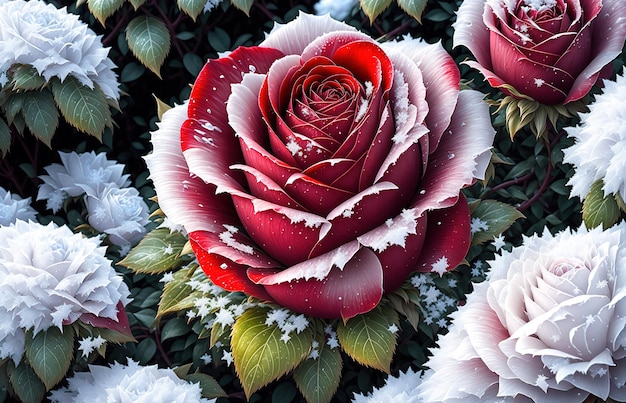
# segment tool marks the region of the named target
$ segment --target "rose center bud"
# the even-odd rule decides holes
[[[524,19],[526,17],[530,18],[536,21],[542,19],[553,18],[561,14],[564,9],[557,7],[557,0],[523,0],[518,3],[518,10],[517,14],[520,19]]]
[[[583,261],[575,260],[559,260],[558,262],[554,262],[549,266],[548,271],[557,276],[562,276],[571,271],[576,270],[584,269],[588,269]]]

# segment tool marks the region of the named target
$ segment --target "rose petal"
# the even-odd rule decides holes
[[[231,166],[231,169],[238,169],[244,172],[251,195],[276,204],[283,206],[300,210],[304,210],[304,207],[296,201],[282,188],[266,175],[249,166],[239,164]]]
[[[325,216],[339,204],[353,196],[353,193],[334,187],[328,185],[315,179],[303,174],[295,174],[290,177],[285,186],[285,190],[295,199],[299,201],[308,211],[321,216]]]

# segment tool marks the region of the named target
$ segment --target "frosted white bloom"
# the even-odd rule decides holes
[[[44,168],[48,175],[41,175],[40,178],[44,183],[40,185],[36,200],[63,200],[66,196],[76,197],[86,193],[90,195],[99,195],[110,183],[118,187],[126,187],[130,185],[127,174],[123,174],[124,165],[107,159],[105,153],[90,152],[79,154],[75,152],[59,152],[62,164],[54,163]],[[57,212],[61,204],[49,203],[49,207],[57,207],[57,209],[52,208],[53,212]]]
[[[107,234],[110,242],[115,245],[122,246],[129,246],[140,240],[147,231],[145,226],[150,223],[148,218],[149,212],[147,205],[136,188],[119,188],[114,184],[110,184],[98,195],[86,195],[85,200],[88,213],[88,222],[94,229]]]
[[[604,184],[604,195],[618,194],[626,198],[626,104],[622,101],[626,95],[626,77],[617,75],[616,81],[605,80],[603,94],[598,95],[595,101],[589,107],[589,112],[581,115],[581,124],[575,127],[566,128],[568,136],[575,139],[575,144],[568,148],[564,149],[564,162],[574,165],[575,172],[567,184],[572,186],[571,195],[584,199],[595,181],[602,179]]]
[[[547,231],[541,236],[525,237],[523,245],[497,256],[491,263],[490,280],[476,285],[473,293],[468,296],[467,303],[451,316],[455,319],[447,334],[440,338],[419,388],[420,397],[426,402],[470,402],[507,400],[546,402],[584,402],[590,395],[603,400],[626,401],[626,222],[605,230],[582,228],[553,235]]]
[[[358,4],[358,0],[321,0],[314,4],[314,9],[317,15],[321,15],[328,14],[335,19],[339,20],[343,20],[350,15],[351,10]]]
[[[160,369],[157,365],[143,366],[129,359],[129,365],[115,363],[110,367],[94,365],[89,366],[90,372],[80,372],[68,379],[68,386],[52,391],[49,397],[52,402],[65,403],[75,402],[106,403],[112,402],[123,403],[149,403],[158,402],[189,403],[200,402],[207,403],[216,401],[202,398],[199,384],[190,383],[179,378],[172,369]]]
[[[410,368],[404,373],[400,372],[398,377],[389,376],[384,385],[378,389],[375,388],[372,392],[366,395],[358,394],[354,395],[353,403],[367,403],[390,402],[414,403],[419,402],[417,395],[416,390],[421,381],[421,372],[415,372]]]
[[[37,212],[30,206],[31,198],[22,199],[19,195],[11,194],[11,192],[4,189],[5,188],[0,187],[0,226],[6,226],[14,222],[19,219],[24,221],[35,220]]]
[[[101,247],[97,238],[86,238],[79,234],[74,234],[67,226],[59,227],[53,223],[44,226],[37,223],[18,220],[10,226],[0,227],[0,359],[10,357],[17,363],[21,360],[24,349],[24,332],[31,329],[34,334],[54,326],[60,327],[85,318],[90,320],[94,317],[118,320],[118,303],[128,303],[129,289],[113,268],[110,260],[105,257],[105,248]]]
[[[58,9],[53,5],[40,1],[15,0],[0,3],[0,73],[6,73],[11,66],[18,64],[33,66],[48,82],[52,77],[58,77],[62,82],[68,76],[73,76],[81,83],[90,88],[99,87],[107,98],[117,100],[120,94],[116,74],[112,69],[116,67],[108,57],[109,49],[103,47],[100,37],[75,15],[67,12],[65,7]]]

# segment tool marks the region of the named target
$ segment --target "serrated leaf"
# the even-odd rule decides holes
[[[249,12],[254,2],[254,0],[231,0],[232,5],[241,10],[248,16],[249,16]]]
[[[11,145],[12,139],[10,130],[7,124],[4,119],[0,118],[0,151],[4,159],[9,150]]]
[[[182,260],[179,254],[182,250],[187,240],[184,235],[178,232],[171,232],[166,228],[158,228],[148,233],[128,254],[119,264],[132,270],[136,273],[153,274],[159,274],[176,267]]]
[[[43,91],[29,91],[25,94],[24,105],[22,111],[26,124],[31,133],[49,147],[51,147],[51,140],[58,126],[59,120],[59,113],[56,107],[54,99],[52,95],[48,90]]]
[[[477,245],[491,241],[505,231],[512,225],[514,221],[520,218],[526,218],[523,214],[512,206],[495,200],[482,200],[472,212],[472,219],[477,218],[487,225],[487,229],[478,231],[473,234],[471,245]]]
[[[319,356],[316,358],[309,358],[302,362],[294,371],[293,377],[298,388],[305,398],[308,403],[322,403],[329,402],[337,389],[341,380],[342,359],[339,348],[332,349],[322,340],[319,344]]]
[[[620,210],[618,204],[613,195],[604,196],[603,185],[602,179],[593,183],[583,203],[582,212],[582,217],[586,227],[590,229],[602,225],[604,230],[609,228],[619,220],[620,214]]]
[[[93,89],[83,85],[74,77],[69,76],[62,82],[55,80],[52,81],[52,92],[56,103],[67,122],[78,129],[87,133],[95,137],[101,141],[101,137],[106,127],[112,127],[111,114],[106,98],[98,86]]]
[[[207,0],[177,0],[178,7],[185,13],[192,17],[194,22],[203,10]]]
[[[191,373],[193,374],[188,374],[182,377],[185,380],[192,383],[196,383],[200,385],[202,396],[207,399],[214,399],[220,397],[229,397],[219,384],[214,378],[206,374],[200,373]]]
[[[348,355],[361,364],[384,371],[389,373],[392,359],[396,344],[396,333],[391,331],[393,325],[398,326],[398,316],[395,310],[390,307],[380,305],[371,311],[354,317],[350,319],[345,323],[340,323],[337,330],[337,335],[342,348]]]
[[[173,280],[167,282],[164,286],[162,294],[158,305],[157,318],[160,318],[168,314],[191,308],[194,304],[193,299],[189,299],[189,303],[184,306],[180,306],[181,302],[190,295],[193,291],[192,287],[188,284],[189,278],[186,270],[180,270],[173,274]]]
[[[13,73],[12,80],[12,85],[14,90],[19,91],[37,90],[42,88],[46,84],[46,80],[41,76],[39,74],[36,69],[31,66],[27,65],[23,65],[16,68]]]
[[[421,23],[421,17],[424,10],[428,2],[427,0],[397,0],[398,4],[403,10],[405,12],[415,19]]]
[[[146,1],[147,0],[130,0],[131,5],[133,6],[135,10],[139,9],[139,7],[143,5]]]
[[[392,0],[360,0],[360,5],[363,11],[368,17],[371,23],[391,4]]]
[[[132,52],[140,61],[160,78],[160,68],[169,52],[171,43],[170,34],[165,24],[160,20],[154,17],[141,15],[131,20],[126,29],[126,37],[129,47]]]
[[[18,93],[11,93],[7,98],[5,102],[1,104],[3,110],[5,114],[8,124],[13,124],[15,119],[19,116],[21,112],[23,107],[26,94],[25,92],[20,92]]]
[[[72,326],[65,326],[62,333],[58,327],[51,327],[44,331],[38,333],[31,339],[27,339],[25,348],[26,356],[33,370],[49,390],[64,378],[70,366],[73,356],[74,334]]]
[[[104,27],[106,19],[115,13],[123,4],[125,0],[89,0],[88,5],[89,10],[97,19]]]
[[[276,325],[268,326],[265,322],[269,309],[257,307],[248,310],[238,317],[232,328],[231,344],[233,357],[236,371],[248,398],[257,390],[292,370],[309,354],[313,338],[312,333],[308,327],[300,333],[291,332],[289,341],[281,340],[282,332]]]
[[[8,370],[9,380],[14,391],[23,403],[39,403],[43,401],[46,392],[46,388],[30,366],[23,360],[17,367],[13,367],[12,363]]]

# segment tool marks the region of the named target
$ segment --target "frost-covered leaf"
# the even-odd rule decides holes
[[[31,66],[27,65],[18,66],[13,73],[12,84],[14,90],[19,91],[37,90],[42,88],[46,84],[46,80],[41,76],[39,74],[36,69]]]
[[[294,371],[294,379],[298,388],[305,398],[308,403],[322,403],[329,402],[337,389],[341,378],[342,359],[339,348],[331,349],[325,342],[324,338],[318,341],[319,345],[318,357],[309,357],[299,365]]]
[[[10,148],[11,144],[11,133],[9,128],[7,124],[4,119],[0,118],[0,152],[3,158],[7,154]]]
[[[194,373],[188,374],[181,378],[191,383],[195,383],[199,384],[202,392],[202,396],[207,399],[214,399],[220,397],[229,397],[219,384],[214,378],[206,374],[200,373]]]
[[[368,17],[371,23],[391,4],[392,0],[360,0],[360,5],[363,11]]]
[[[509,228],[515,220],[525,217],[519,210],[508,204],[493,200],[482,200],[476,205],[472,205],[471,210],[472,220],[471,225],[480,229],[473,233],[472,241],[472,245],[477,245],[491,241]]]
[[[399,5],[405,12],[418,21],[421,22],[421,17],[424,10],[427,4],[428,0],[397,0]]]
[[[345,323],[339,323],[337,335],[342,348],[348,355],[361,364],[390,373],[390,367],[396,344],[396,332],[398,328],[398,316],[396,311],[390,307],[380,305],[371,311],[351,318]]]
[[[188,270],[183,269],[178,271],[173,274],[173,279],[165,284],[163,290],[158,306],[157,319],[168,314],[190,309],[194,306],[194,298],[187,298],[192,294],[195,296],[200,293],[194,293],[192,288],[189,284],[190,275]]]
[[[178,7],[185,13],[192,17],[194,22],[203,10],[207,0],[177,0]]]
[[[74,335],[73,328],[69,326],[64,327],[63,332],[57,327],[53,326],[44,331],[38,333],[32,338],[27,338],[25,347],[26,356],[30,364],[34,371],[44,384],[48,390],[50,389],[63,379],[68,371],[73,357]]]
[[[187,241],[186,237],[178,232],[171,232],[166,228],[158,228],[147,234],[128,254],[119,264],[124,266],[132,270],[137,273],[156,274],[162,273],[175,267],[182,261],[180,254]]]
[[[254,2],[254,0],[231,0],[232,5],[241,10],[248,16],[249,16],[249,12]]]
[[[248,398],[257,390],[292,370],[309,354],[313,338],[311,330],[307,328],[300,332],[291,332],[288,340],[283,340],[283,332],[276,324],[266,325],[266,320],[269,309],[259,307],[248,310],[238,317],[232,328],[231,344],[235,367],[236,371]]]
[[[12,361],[9,365],[8,374],[11,385],[16,394],[23,403],[38,403],[42,402],[46,392],[46,388],[30,366],[23,360],[17,367],[13,367]]]
[[[83,85],[73,77],[69,76],[62,82],[56,79],[52,81],[52,91],[56,104],[66,120],[73,126],[101,140],[101,137],[106,127],[112,127],[111,114],[107,101],[102,91],[97,88],[92,89]]]
[[[52,138],[58,126],[59,118],[59,113],[56,107],[54,99],[52,95],[48,90],[42,91],[28,91],[25,95],[22,112],[27,126],[33,135],[50,147]]]
[[[169,32],[165,24],[160,20],[154,17],[140,15],[131,20],[126,29],[126,37],[130,49],[135,56],[147,67],[160,77],[160,69],[170,49],[171,41]]]
[[[586,227],[590,229],[602,225],[605,230],[610,227],[618,221],[620,216],[620,209],[616,200],[613,195],[604,196],[603,185],[602,180],[598,180],[592,184],[589,192],[584,199],[582,211],[582,217]]]
[[[88,0],[88,6],[89,10],[98,20],[103,26],[107,18],[114,14],[123,4],[125,0]]]

